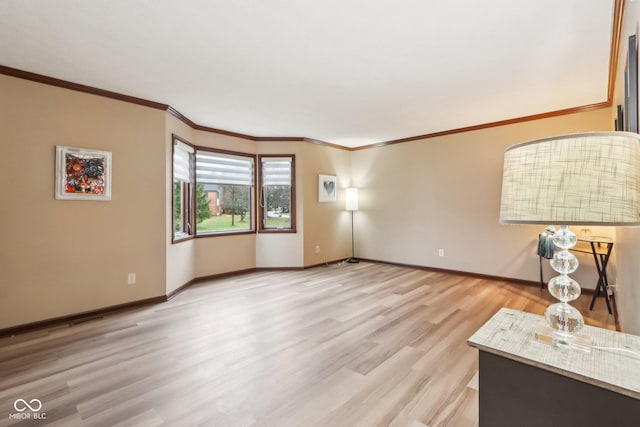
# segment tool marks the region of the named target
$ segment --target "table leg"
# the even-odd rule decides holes
[[[540,280],[540,290],[542,291],[544,287],[543,275],[542,258],[543,257],[539,256],[539,262]]]
[[[597,253],[595,243],[591,242],[592,251],[598,274],[598,280],[597,285],[590,303],[589,310],[593,310],[596,299],[599,295],[601,289],[603,292],[609,314],[613,314],[608,292],[608,279],[606,275],[606,269],[612,249],[613,245],[612,243],[607,243],[607,253],[604,255]]]

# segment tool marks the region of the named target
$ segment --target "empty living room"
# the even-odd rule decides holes
[[[0,0],[0,158],[0,426],[596,426],[636,426],[640,417],[640,152],[638,93],[638,35],[640,4],[632,0],[512,2],[336,1],[158,1]]]

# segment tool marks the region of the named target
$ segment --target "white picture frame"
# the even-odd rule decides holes
[[[318,201],[321,203],[332,202],[336,202],[337,198],[337,177],[332,175],[327,175],[319,174],[318,183]]]
[[[112,153],[107,151],[61,146],[56,146],[56,166],[55,189],[55,200],[90,200],[107,201],[111,200],[111,187]]]

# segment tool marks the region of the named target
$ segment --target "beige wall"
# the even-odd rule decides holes
[[[304,265],[308,266],[330,262],[348,257],[351,251],[351,220],[350,213],[345,210],[345,189],[352,185],[350,160],[352,153],[344,150],[306,143],[303,147],[303,159],[300,171],[303,179],[302,193],[304,197],[303,203],[304,217]],[[318,198],[318,174],[333,175],[337,176],[337,202],[319,203]],[[316,246],[320,246],[320,252],[316,253]]]
[[[195,270],[195,244],[193,240],[189,240],[174,244],[172,243],[173,229],[173,217],[172,213],[173,205],[172,185],[173,139],[174,134],[193,144],[195,131],[189,126],[172,115],[166,112],[165,129],[165,185],[166,191],[165,222],[166,258],[165,264],[166,272],[166,294],[170,294],[196,277]]]
[[[254,233],[235,236],[224,236],[199,238],[192,240],[195,247],[194,259],[195,263],[195,277],[203,277],[230,272],[256,268],[255,253],[256,237]],[[195,131],[193,143],[199,146],[228,150],[244,153],[255,154],[257,145],[254,141],[201,131]]]
[[[305,144],[300,142],[280,141],[265,141],[257,143],[258,154],[295,155],[296,217],[296,233],[259,233],[256,237],[255,255],[257,268],[274,268],[289,267],[296,268],[303,267],[303,243],[305,214],[303,205],[303,201],[305,197],[303,181],[303,175],[305,163],[304,148]]]
[[[361,189],[361,210],[356,213],[356,255],[365,258],[529,280],[538,280],[538,259],[535,246],[537,235],[545,227],[535,226],[508,226],[499,224],[499,214],[503,153],[505,148],[513,144],[541,137],[590,130],[611,130],[612,124],[610,108],[500,127],[352,152],[352,173],[354,184]],[[574,276],[586,288],[594,288],[597,276],[592,259],[581,257],[582,266]],[[444,249],[444,257],[438,256],[438,249]]]
[[[629,333],[640,335],[640,264],[637,259],[640,252],[640,228],[617,228],[616,233],[616,243],[618,277],[616,283],[616,299],[621,329]],[[640,20],[640,3],[627,1],[625,5],[625,11],[619,56],[620,58],[616,75],[615,95],[613,105],[623,104],[624,96],[624,71],[628,49],[628,36],[635,34],[640,40],[640,32],[638,28]]]
[[[0,127],[2,134],[0,145],[0,234],[0,328],[87,311],[165,294],[165,197],[168,186],[156,184],[165,182],[164,112],[96,96],[0,75]],[[111,151],[113,156],[112,201],[54,201],[55,145],[62,145]],[[137,285],[127,285],[127,275],[130,271],[137,274]]]

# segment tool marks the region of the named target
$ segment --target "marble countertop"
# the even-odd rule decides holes
[[[576,349],[566,349],[555,347],[536,338],[536,332],[547,325],[542,316],[511,309],[502,308],[467,341],[469,345],[478,349],[603,388],[623,394],[640,400],[640,337],[610,330],[587,326],[580,332],[592,338],[592,350],[588,352]]]

